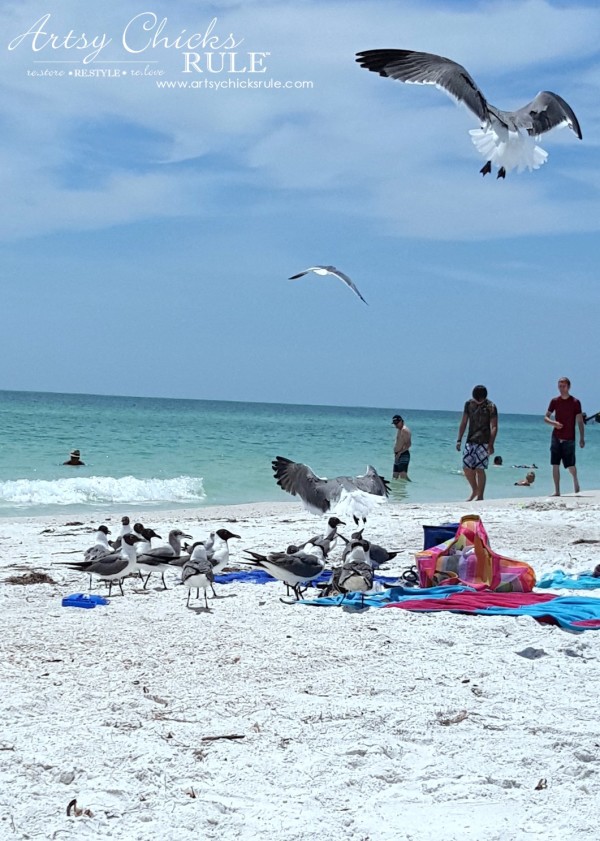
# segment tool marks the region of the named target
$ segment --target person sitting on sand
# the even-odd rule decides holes
[[[85,466],[85,464],[80,458],[80,449],[76,449],[71,451],[69,460],[63,462],[63,465],[74,466]]]
[[[535,471],[531,471],[526,474],[525,479],[514,483],[517,486],[524,486],[528,487],[532,485],[535,480]]]

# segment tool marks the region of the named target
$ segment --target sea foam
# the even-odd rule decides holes
[[[92,476],[88,477],[66,478],[52,481],[23,479],[0,482],[0,506],[24,506],[106,504],[118,503],[143,504],[170,502],[178,503],[203,501],[206,496],[204,491],[202,478],[185,476],[168,479],[151,478],[141,479],[130,476],[118,478],[107,476]]]

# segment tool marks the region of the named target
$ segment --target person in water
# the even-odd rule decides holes
[[[70,455],[69,460],[63,462],[63,465],[74,466],[85,466],[85,463],[81,460],[80,455],[80,449],[76,449],[71,451]]]
[[[410,449],[412,442],[411,430],[406,425],[401,415],[393,415],[392,424],[396,429],[396,437],[394,447],[394,455],[393,478],[411,481],[408,476],[408,468],[410,460]]]
[[[503,464],[503,460],[502,456],[498,455],[494,457],[493,464],[495,466],[502,466]]]
[[[535,480],[535,471],[531,471],[526,474],[525,479],[514,483],[517,486],[524,486],[528,487],[532,485]]]

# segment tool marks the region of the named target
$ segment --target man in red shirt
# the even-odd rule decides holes
[[[580,489],[577,475],[575,449],[575,426],[579,428],[579,444],[582,449],[585,445],[584,434],[585,428],[580,401],[569,393],[571,383],[568,378],[564,377],[558,380],[559,396],[551,399],[544,421],[553,427],[550,450],[555,490],[554,496],[560,496],[560,467],[561,459],[564,467],[572,474],[575,493],[579,493]]]

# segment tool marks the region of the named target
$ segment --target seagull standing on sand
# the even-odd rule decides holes
[[[284,490],[293,495],[298,495],[308,510],[318,514],[335,511],[343,516],[352,516],[357,523],[359,518],[366,520],[367,516],[377,504],[385,502],[390,492],[389,484],[370,464],[364,475],[355,477],[344,476],[331,479],[318,477],[309,466],[279,456],[271,463],[277,484]]]
[[[100,525],[96,533],[94,545],[85,550],[84,555],[84,561],[94,561],[105,555],[109,554],[113,551],[108,542],[108,535],[112,532],[104,525]]]
[[[366,304],[368,304],[352,280],[343,272],[333,266],[314,266],[308,268],[301,272],[290,277],[289,280],[296,280],[311,272],[321,276],[331,275],[338,278],[344,283]]]
[[[165,570],[171,568],[170,562],[175,559],[179,558],[181,551],[181,538],[192,539],[190,535],[185,534],[179,529],[174,529],[169,532],[168,540],[169,544],[150,549],[138,557],[137,562],[139,569],[148,574],[144,586],[145,590],[150,576],[154,572],[160,572],[164,589],[168,589],[164,577]]]
[[[310,544],[324,544],[322,547],[326,556],[335,548],[339,536],[344,541],[348,540],[337,531],[340,525],[346,525],[346,523],[336,517],[329,517],[326,531],[322,534],[313,536],[303,544],[303,548]]]
[[[113,550],[109,544],[108,539],[108,535],[112,532],[104,525],[100,525],[97,530],[95,544],[84,551],[84,562],[93,562],[113,552]],[[90,573],[89,580],[89,588],[92,589],[92,576]]]
[[[121,519],[121,524],[122,524],[120,532],[117,538],[110,543],[114,550],[118,550],[120,548],[123,536],[126,534],[132,534],[132,529],[130,523],[130,518],[127,516],[123,516]]]
[[[108,554],[95,561],[67,562],[60,564],[72,570],[86,572],[102,580],[109,582],[109,596],[110,598],[113,582],[118,583],[123,596],[122,580],[137,569],[137,560],[135,544],[141,540],[137,535],[127,534],[123,536],[120,550]]]
[[[264,568],[272,577],[285,583],[293,590],[298,601],[301,597],[300,585],[309,583],[323,572],[325,565],[323,551],[316,545],[314,551],[310,553],[299,550],[293,553],[283,552],[272,552],[265,556],[250,550],[245,550],[251,557],[245,558],[243,562]],[[291,545],[288,549],[294,549]]]
[[[207,551],[207,556],[212,565],[214,574],[219,574],[229,565],[229,550],[228,541],[231,539],[241,539],[240,536],[231,532],[228,529],[222,528],[216,531],[213,542],[213,548]],[[206,550],[206,543],[204,545]]]
[[[386,549],[382,546],[368,541],[369,548],[366,553],[368,562],[376,569],[393,559],[398,555],[400,550],[392,551]],[[346,560],[350,554],[355,541],[362,541],[363,529],[359,531],[352,533],[351,538],[346,544],[342,554],[342,563]],[[346,540],[342,535],[342,540]]]
[[[350,542],[350,551],[342,565],[334,569],[331,581],[323,590],[322,595],[335,595],[343,592],[342,603],[347,594],[354,592],[362,592],[362,602],[364,606],[364,593],[372,589],[374,580],[373,567],[369,558],[370,545],[368,541],[358,540]]]
[[[181,583],[188,588],[188,598],[185,606],[189,608],[189,603],[191,591],[194,587],[197,591],[196,598],[199,598],[199,590],[204,589],[205,606],[208,610],[207,587],[212,587],[214,594],[214,577],[213,566],[207,557],[206,550],[203,544],[199,542],[196,543],[189,559],[183,564],[181,575]]]
[[[448,58],[429,53],[392,49],[378,49],[358,52],[356,60],[364,69],[410,84],[430,84],[443,90],[456,100],[465,104],[480,120],[481,128],[469,131],[476,149],[488,160],[480,171],[484,176],[492,171],[492,165],[498,167],[497,178],[502,178],[513,169],[519,171],[536,169],[546,162],[548,153],[535,144],[540,136],[556,127],[567,125],[580,140],[582,135],[578,120],[568,103],[557,94],[543,90],[528,104],[514,111],[504,111],[489,104],[473,79],[464,67]]]

